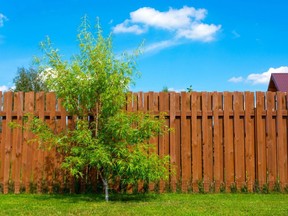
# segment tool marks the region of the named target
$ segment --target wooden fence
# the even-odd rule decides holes
[[[169,127],[174,128],[170,133],[150,140],[156,145],[156,149],[159,155],[170,155],[171,162],[176,168],[176,173],[170,177],[169,182],[161,182],[156,185],[150,184],[150,190],[157,186],[161,192],[168,188],[173,191],[180,189],[184,191],[215,191],[237,189],[246,189],[250,191],[258,187],[271,189],[275,186],[280,186],[282,190],[288,185],[287,147],[288,124],[287,97],[286,93],[260,92],[226,92],[222,93],[216,92],[168,93],[140,92],[131,94],[132,101],[127,106],[127,111],[149,111],[154,113],[165,112],[167,116],[166,123]],[[61,190],[68,187],[73,193],[76,180],[60,169],[61,157],[55,150],[49,152],[39,149],[36,144],[28,144],[34,135],[19,128],[10,129],[9,122],[24,124],[25,113],[33,112],[57,131],[67,127],[71,127],[71,120],[53,93],[22,93],[0,92],[0,121],[1,125],[0,162],[0,185],[4,193],[10,191],[18,193],[22,190],[42,192],[44,187],[49,191],[55,190],[55,184]],[[90,171],[89,176],[81,180],[80,187],[84,190],[90,185],[96,185],[95,171]]]

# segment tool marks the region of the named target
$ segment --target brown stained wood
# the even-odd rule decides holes
[[[137,111],[140,112],[144,112],[144,93],[142,92],[138,92],[137,95]],[[144,183],[143,181],[139,181],[138,184],[138,192],[143,192]]]
[[[209,97],[207,92],[202,92],[202,134],[203,162],[203,175],[204,191],[207,192],[209,191],[209,187],[212,181],[212,177],[213,173],[212,172],[212,168],[211,164],[212,160],[211,145],[209,141],[209,125],[207,113],[209,105]]]
[[[181,147],[181,155],[182,175],[182,190],[183,192],[187,192],[187,191],[191,176],[191,154],[190,143],[189,143],[187,138],[189,131],[187,131],[187,124],[186,115],[187,104],[186,106],[187,98],[187,93],[182,91],[181,96],[181,123],[180,127]]]
[[[148,97],[148,112],[152,113],[156,111],[158,111],[158,94],[153,92],[149,92]],[[156,153],[158,154],[158,137],[154,137],[150,139],[150,144],[151,144],[154,146],[149,149],[149,152],[151,152],[151,154]],[[155,187],[155,184],[151,182],[149,184],[149,189],[150,191],[154,191]]]
[[[176,190],[181,190],[181,180],[182,172],[181,155],[181,121],[180,117],[177,117],[175,123],[175,127],[176,145],[176,155],[175,153],[176,161],[176,168],[177,166],[176,175],[177,182],[176,185],[177,186]],[[180,106],[181,100],[180,94],[176,94],[176,111],[179,110],[180,112],[181,108]]]
[[[223,116],[220,116],[219,114],[219,128],[220,146],[220,165],[221,163],[220,170],[220,186],[223,185],[225,181],[224,176],[224,120]],[[218,93],[218,98],[219,104],[218,102],[219,108],[219,112],[222,112],[223,114],[223,105],[224,107],[223,100],[223,93]]]
[[[66,182],[67,180],[67,188],[69,188],[71,194],[75,193],[75,185],[76,181],[75,177],[68,172],[67,174],[68,176]],[[72,130],[76,127],[75,126],[76,116],[69,116],[67,120],[67,130],[71,131]]]
[[[234,183],[234,158],[233,137],[233,119],[230,119],[229,113],[232,109],[232,94],[229,92],[224,92],[224,157],[225,175],[226,191],[230,191],[230,187],[232,183]]]
[[[6,92],[4,95],[4,105],[3,110],[6,111],[6,119],[2,121],[3,138],[4,154],[3,161],[2,159],[3,173],[3,193],[6,194],[8,193],[8,186],[10,170],[10,166],[11,146],[12,142],[11,131],[9,124],[12,120],[11,114],[12,110],[12,92]]]
[[[42,146],[38,146],[41,148],[39,149],[38,149],[37,168],[38,168],[37,173],[37,178],[36,182],[37,186],[37,193],[41,193],[42,189],[42,181],[44,177],[44,180],[46,176],[44,162],[45,155],[47,154],[45,150],[43,149],[46,147]],[[45,96],[44,92],[39,92],[37,93],[36,94],[36,110],[39,114],[39,119],[44,122],[45,121],[44,117],[45,107]]]
[[[277,148],[276,133],[276,120],[277,119],[273,118],[272,113],[276,110],[275,107],[275,93],[273,92],[267,92],[266,94],[267,106],[266,127],[266,133],[267,153],[267,163],[268,177],[269,189],[272,190],[275,182],[277,179],[277,157],[276,153]]]
[[[61,165],[64,158],[63,159],[64,155],[59,150],[59,148],[55,147],[57,148],[55,152],[55,159],[54,178],[54,185],[60,186],[59,187],[59,192],[62,193],[64,187],[65,175],[64,169],[61,168]],[[62,133],[65,131],[66,127],[66,111],[64,107],[62,105],[62,101],[61,99],[57,99],[57,103],[56,107],[58,108],[55,110],[61,113],[60,117],[55,117],[55,133],[58,134]],[[86,183],[85,186],[81,185],[81,189],[84,188],[84,193],[85,191]],[[87,119],[88,121],[88,117],[86,117]],[[88,173],[87,171],[87,175],[88,177]]]
[[[28,163],[27,163],[29,171],[30,178],[29,180],[33,185],[33,187],[30,183],[29,188],[29,192],[37,192],[35,191],[34,190],[34,185],[37,187],[37,185],[35,185],[35,183],[37,184],[38,177],[38,173],[40,169],[38,167],[38,143],[33,140],[34,138],[35,140],[35,136],[29,129],[28,136]],[[27,110],[30,116],[28,118],[28,122],[32,121],[34,112],[35,112],[35,92],[29,92],[25,95],[29,98],[28,99],[26,106],[27,107],[26,112]],[[33,155],[31,156],[29,158],[29,155]]]
[[[32,173],[32,169],[33,157],[35,157],[33,150],[34,148],[32,147],[34,143],[31,142],[32,137],[32,133],[28,130],[24,130],[24,134],[23,153],[23,167],[22,171],[23,175],[23,185],[25,188],[26,193],[30,193],[30,186]],[[26,122],[24,127],[28,127],[32,117],[31,115],[34,111],[34,92],[26,92],[24,97],[25,97],[24,109],[26,113],[30,113],[30,117],[29,114],[25,118],[27,122]]]
[[[60,192],[62,192],[64,188],[64,185],[65,177],[67,174],[63,168],[61,168],[62,161],[64,160],[64,154],[65,153],[56,151],[56,179],[57,183],[60,187]],[[61,114],[60,119],[58,117],[56,122],[57,134],[64,133],[65,133],[66,129],[66,119],[67,113],[65,108],[63,107],[61,99],[57,99],[58,110]]]
[[[164,112],[167,108],[168,102],[168,93],[164,92],[160,92],[159,95],[159,109],[160,113]],[[160,135],[159,138],[159,155],[162,159],[165,155],[165,145],[167,145],[167,143],[165,143],[165,137],[164,135]],[[161,193],[164,192],[165,186],[165,182],[161,180],[159,184],[159,189]],[[166,124],[166,121],[165,122]]]
[[[53,186],[53,175],[55,171],[56,161],[55,154],[56,156],[56,151],[55,149],[51,149],[47,154],[44,160],[45,166],[45,171],[47,175],[47,179],[48,191],[51,192],[52,192]],[[46,110],[50,112],[50,115],[48,120],[46,121],[49,127],[54,131],[56,130],[55,124],[55,120],[56,102],[56,97],[54,93],[47,93],[46,96]]]
[[[141,112],[145,111],[144,110],[144,93],[142,92],[138,92],[137,95],[138,100],[137,101],[137,108],[138,106],[137,110]]]
[[[3,132],[3,126],[2,127],[2,131],[0,131],[0,184],[4,185],[3,184],[3,162],[2,164],[4,151],[3,148],[3,134],[2,136]],[[0,93],[0,112],[4,112],[2,110],[2,98],[3,96],[1,90]],[[0,123],[3,125],[2,123],[3,123],[1,116],[0,118]]]
[[[15,194],[15,183],[16,171],[15,173],[16,167],[16,157],[17,139],[17,128],[10,127],[11,131],[11,145],[10,162],[10,182],[14,182],[14,191],[13,191]],[[15,92],[12,96],[13,106],[11,112],[17,110],[17,103],[16,94]],[[17,119],[11,117],[11,121],[13,124],[17,124]]]
[[[277,140],[278,168],[278,174],[281,185],[284,186],[287,184],[287,142],[285,142],[285,136],[287,136],[287,128],[285,132],[285,130],[284,117],[283,119],[282,111],[285,106],[285,94],[282,92],[277,92],[277,131],[278,133]]]
[[[241,119],[239,114],[241,110],[242,112],[243,110],[243,94],[239,92],[235,92],[233,95],[234,101],[233,99],[234,115],[234,140],[235,160],[235,180],[237,188],[240,189],[245,185],[245,168],[244,147],[244,124],[243,119]]]
[[[201,143],[198,142],[197,135],[197,94],[196,92],[192,92],[191,97],[191,125],[192,139],[191,137],[192,143],[192,184],[193,190],[194,192],[198,191],[198,181],[202,180],[202,159],[201,154],[202,156],[201,149]]]
[[[201,106],[202,110],[202,140],[203,158],[203,180],[204,188],[205,192],[208,192],[209,188],[209,179],[208,160],[208,120],[207,111],[208,101],[207,92],[202,92],[201,96],[202,98],[201,102],[202,102]]]
[[[169,100],[170,111],[169,116],[170,114],[169,122],[169,126],[171,129],[170,133],[169,131],[170,154],[170,162],[172,167],[170,169],[176,172],[177,168],[178,169],[180,168],[176,166],[176,137],[175,133],[176,127],[175,108],[175,96],[176,96],[174,92],[171,92],[170,95],[170,102]],[[177,179],[175,173],[173,172],[170,176],[170,183],[171,189],[174,193],[176,190],[176,183]]]
[[[288,186],[288,129],[287,131],[288,125],[288,117],[283,117],[283,120],[284,128],[286,128],[286,130],[284,130],[285,135],[284,136],[283,157],[284,155],[284,169],[283,171],[284,175],[284,179],[285,179],[282,186],[286,187],[284,185]],[[288,107],[288,102],[287,93],[284,93],[283,98],[282,96],[283,104],[282,109],[286,111],[287,111]]]
[[[213,120],[212,116],[208,116],[208,140],[207,151],[208,159],[207,164],[209,181],[208,179],[208,191],[210,191],[214,190],[214,175],[213,171],[214,155],[213,135]],[[212,112],[212,94],[210,91],[208,94],[208,103],[207,112]]]
[[[213,115],[214,125],[213,129],[214,135],[214,174],[215,188],[215,192],[219,192],[220,190],[220,184],[223,181],[221,173],[221,167],[223,167],[222,161],[221,158],[222,146],[220,138],[221,136],[220,130],[219,115],[220,106],[219,103],[219,93],[215,92],[213,94]]]
[[[279,178],[282,188],[288,183],[287,152],[287,121],[288,117],[286,95],[285,93],[274,93],[268,92],[265,99],[264,93],[257,93],[256,108],[254,110],[254,94],[250,92],[240,93],[224,93],[224,101],[222,93],[185,93],[186,100],[178,93],[151,93],[133,93],[133,101],[130,110],[134,112],[139,111],[151,111],[150,113],[157,115],[162,111],[166,111],[166,124],[175,129],[162,137],[156,137],[153,142],[157,148],[153,150],[161,155],[170,154],[171,163],[176,167],[175,175],[170,175],[170,187],[174,192],[177,188],[186,191],[185,181],[192,178],[193,192],[198,192],[198,183],[204,180],[206,192],[210,182],[215,180],[215,190],[219,191],[219,185],[225,180],[228,191],[231,185],[236,180],[238,189],[245,183],[251,192],[257,175],[257,180],[262,179],[261,186],[266,183],[266,176],[271,190],[275,183]],[[65,127],[73,128],[74,123],[70,116],[66,121],[66,115],[60,106],[55,110],[56,100],[52,93],[48,93],[46,111],[44,103],[44,93],[36,93],[36,108],[34,112],[34,93],[26,93],[25,100],[25,109],[23,110],[24,99],[23,93],[14,93],[14,109],[8,109],[10,113],[7,113],[7,97],[4,101],[4,111],[1,106],[2,100],[0,100],[0,113],[3,130],[0,134],[0,183],[7,182],[7,175],[15,184],[15,193],[19,193],[21,181],[28,192],[30,183],[37,184],[37,192],[42,190],[40,182],[43,178],[53,183],[52,174],[56,174],[58,184],[64,182],[58,171],[60,161],[55,158],[56,150],[47,153],[38,150],[36,146],[29,141],[33,136],[27,131],[23,131],[19,128],[11,129],[7,127],[9,120],[21,125],[25,114],[32,113],[47,122],[57,133]],[[70,178],[71,192],[73,192],[74,182]],[[160,191],[163,191],[164,184],[160,181]],[[185,106],[185,112],[179,105]],[[144,186],[138,185],[139,190]],[[0,98],[4,95],[0,91]],[[9,160],[9,167],[4,169],[7,165]]]
[[[16,145],[15,144],[16,150],[15,154],[16,152],[15,171],[15,192],[16,194],[20,193],[21,171],[22,151],[23,135],[22,130],[23,110],[24,106],[23,102],[24,94],[23,92],[17,92],[15,93],[14,94],[14,109],[17,113],[17,119],[16,123],[20,126],[13,130],[15,130]]]
[[[265,119],[262,118],[262,112],[264,109],[264,102],[265,96],[263,92],[256,92],[256,126],[257,124],[256,133],[256,146],[257,152],[256,156],[257,160],[257,168],[256,166],[257,174],[257,178],[261,187],[266,183],[266,168],[267,170],[266,161],[266,149],[265,134],[266,136],[265,129]]]
[[[133,104],[132,106],[133,101],[131,100],[133,100],[132,96],[132,92],[129,92],[127,95],[127,100],[126,98],[127,102],[126,109],[129,113],[130,111],[131,113],[132,109]]]
[[[137,112],[138,108],[138,94],[137,93],[133,93],[132,96],[132,110],[133,112]]]
[[[252,113],[254,110],[254,94],[251,92],[245,92],[245,134],[246,132],[245,139],[245,152],[246,172],[246,181],[249,192],[253,192],[253,186],[255,182],[255,160],[254,131],[254,122],[252,118]]]

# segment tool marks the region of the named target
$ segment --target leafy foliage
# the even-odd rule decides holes
[[[53,89],[67,111],[73,116],[77,116],[74,120],[75,128],[71,130],[67,129],[61,133],[57,134],[38,118],[34,118],[30,126],[42,146],[46,147],[56,146],[59,151],[64,152],[66,156],[63,162],[62,166],[76,176],[82,176],[83,169],[88,166],[97,168],[98,174],[102,179],[106,194],[106,200],[108,200],[108,184],[110,179],[116,179],[125,184],[134,183],[140,180],[155,181],[168,178],[168,157],[161,158],[151,151],[152,145],[148,143],[150,139],[167,131],[167,127],[164,126],[164,115],[156,117],[147,113],[137,112],[130,113],[124,110],[129,87],[137,73],[135,57],[139,54],[138,50],[132,55],[124,54],[120,57],[113,53],[111,36],[104,38],[98,23],[96,36],[91,32],[87,18],[84,17],[78,37],[80,52],[69,61],[62,60],[58,50],[53,48],[49,38],[41,44],[45,56],[39,60],[48,88]]]
[[[18,69],[17,74],[13,81],[15,85],[15,87],[14,91],[18,92],[19,91],[27,92],[32,91],[38,92],[41,91],[46,91],[47,89],[43,79],[42,79],[41,75],[36,69],[32,68],[26,69],[23,67],[19,68]]]

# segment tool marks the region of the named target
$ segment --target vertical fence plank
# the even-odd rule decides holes
[[[210,184],[212,181],[212,164],[211,166],[212,160],[212,151],[211,153],[212,148],[211,144],[209,141],[209,130],[208,111],[209,97],[207,92],[203,92],[201,96],[202,96],[202,136],[203,156],[203,179],[204,189],[206,193],[207,191],[208,193]]]
[[[4,105],[3,109],[6,113],[6,118],[7,119],[3,120],[3,143],[4,149],[3,166],[4,170],[3,175],[3,193],[6,194],[8,193],[8,187],[10,171],[10,166],[11,140],[11,129],[9,126],[9,124],[12,120],[12,92],[6,92],[4,95]]]
[[[221,135],[220,128],[221,126],[219,122],[219,114],[220,106],[219,97],[219,93],[215,92],[213,94],[213,119],[214,125],[213,123],[214,141],[214,174],[215,188],[215,192],[219,192],[220,188],[220,183],[222,183],[223,179],[223,173],[222,175],[223,170],[222,157],[221,158],[222,148],[222,144],[220,139]]]
[[[45,158],[45,166],[46,170],[47,178],[48,191],[51,193],[53,189],[53,184],[54,178],[53,180],[53,175],[55,171],[55,161],[56,163],[55,157],[56,151],[55,149],[51,149],[47,154]],[[46,96],[46,110],[49,114],[49,119],[46,121],[49,127],[54,131],[56,130],[55,126],[56,106],[56,97],[54,93],[47,93]]]
[[[218,95],[218,99],[219,103],[218,102],[219,110],[220,112],[221,110],[221,116],[219,116],[219,129],[220,147],[220,182],[220,186],[219,190],[221,189],[222,191],[222,186],[223,188],[225,182],[224,175],[224,121],[223,110],[224,104],[223,97],[223,93],[219,93]]]
[[[63,161],[65,156],[63,151],[62,153],[57,153],[57,161],[58,179],[58,183],[60,187],[60,192],[62,192],[64,188],[65,186],[66,188],[66,183],[69,175],[68,171],[61,168],[62,161]],[[60,99],[59,98],[57,103],[58,105],[58,110],[60,113],[60,119],[57,120],[58,129],[57,133],[66,133],[66,126],[67,122],[66,121],[67,113],[65,108],[62,103],[62,100]],[[89,183],[91,182],[87,182],[87,184]],[[97,182],[93,183],[96,184],[96,183]],[[91,120],[90,118],[89,120]]]
[[[188,125],[187,124],[186,114],[187,106],[186,108],[187,98],[187,93],[182,91],[181,96],[181,117],[180,115],[181,121],[181,129],[180,127],[181,135],[181,154],[182,174],[182,190],[183,192],[187,192],[188,186],[190,182],[191,174],[191,150],[189,141],[187,136],[188,136],[189,131],[187,129]]]
[[[274,117],[273,119],[273,113],[275,110],[275,93],[273,92],[267,92],[266,95],[267,105],[266,126],[266,133],[267,153],[267,167],[268,177],[269,189],[272,190],[274,185],[274,183],[277,179],[277,170],[276,149],[277,145],[276,136],[276,122]]]
[[[229,116],[232,111],[232,94],[229,92],[224,92],[224,129],[225,127],[224,134],[224,156],[225,170],[226,190],[230,191],[230,187],[233,182],[234,184],[234,158],[233,137],[233,119]]]
[[[32,165],[34,154],[32,147],[34,143],[31,143],[32,135],[32,133],[31,132],[26,130],[24,133],[24,137],[25,143],[23,144],[23,148],[25,145],[25,149],[24,156],[25,154],[24,161],[24,167],[23,172],[24,182],[26,193],[29,193],[30,191],[30,187],[32,172]],[[24,106],[25,112],[29,115],[28,118],[28,122],[31,121],[32,116],[34,111],[34,92],[26,92],[25,95],[25,102]]]
[[[42,148],[40,145],[41,150],[38,151],[38,173],[36,182],[37,186],[37,191],[38,193],[42,192],[42,181],[45,182],[44,178],[46,177],[46,173],[44,174],[45,171],[44,166],[45,150],[42,150]],[[45,109],[45,96],[44,92],[38,92],[40,93],[36,93],[36,112],[38,112],[39,118],[41,121],[45,122],[45,113],[44,115]]]
[[[169,96],[167,92],[160,92],[159,95],[159,111],[166,116],[167,115],[166,113],[168,109],[169,103]],[[159,155],[161,158],[165,156],[166,155],[166,151],[167,147],[166,146],[170,143],[167,143],[167,135],[163,134],[165,135],[160,135],[159,140]],[[160,192],[164,192],[165,186],[165,182],[161,180],[160,183],[159,188]],[[166,118],[164,124],[167,125]],[[167,169],[169,169],[168,166]]]
[[[6,97],[4,92],[2,96],[1,94],[1,108],[3,112],[3,114],[1,123],[1,147],[1,159],[0,161],[1,165],[0,182],[2,185],[0,186],[4,187],[5,182],[4,181],[4,176],[5,170],[4,166],[5,162],[5,152],[6,128],[6,118],[7,112],[5,111],[3,103],[5,104]],[[3,99],[3,102],[2,101]],[[4,191],[4,188],[3,189]]]
[[[198,191],[198,182],[203,179],[202,178],[202,162],[201,143],[198,142],[197,133],[197,101],[198,93],[194,92],[192,92],[191,97],[191,114],[192,142],[192,171],[193,191]]]
[[[4,185],[3,184],[3,174],[4,170],[3,165],[3,153],[4,155],[3,146],[3,142],[4,144],[3,139],[3,116],[0,116],[0,184]],[[2,98],[3,96],[2,91],[0,91],[0,112],[2,112]]]
[[[140,112],[144,112],[144,96],[143,92],[138,92],[137,95],[137,111]],[[143,181],[139,181],[138,184],[138,192],[143,192],[144,186],[144,185]]]
[[[152,114],[154,115],[158,110],[158,93],[150,92],[149,91],[148,98],[148,111]],[[152,153],[158,153],[158,137],[155,137],[150,139],[150,144],[154,145],[152,146],[154,147],[149,149],[149,151]],[[155,190],[155,184],[153,183],[149,183],[149,190],[151,191]]]
[[[244,123],[242,118],[240,118],[240,114],[243,110],[243,94],[239,92],[235,92],[233,95],[234,121],[234,136],[235,136],[234,140],[235,160],[235,182],[238,189],[239,189],[244,186],[245,182],[245,170],[244,149]]]
[[[245,153],[246,173],[246,182],[249,192],[253,192],[253,185],[255,182],[255,160],[254,131],[254,120],[252,119],[252,115],[254,115],[254,94],[251,92],[245,92],[245,111],[244,115],[245,121]]]
[[[208,97],[207,118],[208,124],[207,132],[208,132],[207,154],[208,158],[207,164],[208,176],[208,180],[207,191],[214,191],[215,187],[214,180],[214,175],[213,171],[214,171],[213,167],[214,161],[214,148],[213,125],[213,116],[212,110],[213,100],[212,93],[209,92],[207,95]]]
[[[178,169],[178,167],[176,167],[176,135],[175,137],[176,118],[175,101],[176,97],[175,92],[170,92],[169,95],[170,95],[169,106],[169,116],[170,114],[169,123],[169,127],[173,130],[169,132],[170,154],[170,157],[171,169]],[[172,191],[175,192],[176,190],[176,180],[177,182],[176,176],[177,175],[174,174],[170,175],[170,186]]]
[[[207,92],[202,92],[201,96],[202,98],[201,103],[202,101],[202,108],[201,106],[202,116],[202,138],[203,164],[203,183],[205,192],[207,192],[209,190],[208,185],[209,176],[208,171],[209,173],[208,166],[208,118],[207,113],[208,99]]]
[[[23,102],[24,96],[23,92],[16,92],[14,98],[14,109],[17,113],[17,121],[18,126],[16,129],[16,136],[15,134],[16,140],[16,148],[15,175],[15,192],[16,194],[20,193],[20,181],[21,175],[20,177],[21,169],[22,149],[23,137],[22,128],[21,128],[23,124],[22,125],[23,115]]]
[[[285,142],[287,134],[288,133],[284,130],[285,126],[285,120],[283,114],[283,109],[284,111],[286,101],[285,100],[285,93],[281,92],[277,92],[277,128],[278,134],[277,139],[277,143],[278,153],[277,151],[278,157],[278,173],[280,182],[282,187],[286,185],[287,183],[287,142]]]
[[[9,189],[11,193],[13,189],[11,187],[14,183],[14,191],[13,191],[15,194],[15,178],[16,160],[16,155],[17,137],[17,132],[16,128],[9,126],[11,135],[11,144],[10,149],[11,147],[10,158],[10,166],[9,185]],[[12,114],[10,123],[15,124],[17,124],[17,120],[14,114],[16,112],[17,106],[15,97],[15,93],[13,93],[12,96],[12,110],[10,110],[14,113]]]
[[[256,133],[256,144],[257,152],[256,156],[257,160],[257,168],[256,166],[257,174],[257,178],[261,187],[266,183],[266,167],[267,169],[266,162],[266,153],[265,132],[265,120],[262,115],[263,115],[264,108],[265,102],[264,104],[265,96],[263,92],[256,92],[256,126],[257,124]]]
[[[181,190],[181,179],[182,173],[181,154],[181,116],[180,116],[177,114],[175,127],[176,139],[176,150],[175,148],[176,156],[176,168],[177,166],[176,175],[177,182],[176,185],[176,190],[179,191]],[[176,113],[179,113],[181,112],[181,106],[180,108],[181,99],[180,94],[176,94],[175,102],[176,108]]]

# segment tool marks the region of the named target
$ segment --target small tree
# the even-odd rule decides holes
[[[169,90],[167,86],[165,86],[162,88],[162,92],[169,92]]]
[[[42,91],[46,91],[47,89],[43,79],[41,76],[41,74],[36,69],[32,68],[26,69],[23,67],[19,68],[18,68],[16,77],[13,80],[13,81],[15,85],[15,89],[12,90],[15,91],[22,91],[24,92],[33,91],[37,92]]]
[[[79,116],[75,121],[75,127],[72,131],[67,129],[60,134],[56,134],[40,120],[36,118],[32,123],[31,128],[38,138],[41,145],[54,145],[67,155],[61,165],[76,176],[83,176],[82,172],[86,166],[95,167],[103,183],[105,190],[105,198],[108,202],[108,184],[110,179],[117,179],[126,184],[132,184],[140,180],[152,182],[167,178],[168,174],[167,167],[170,160],[166,157],[160,158],[156,153],[148,152],[151,147],[149,143],[150,138],[161,134],[165,129],[163,116],[156,118],[152,115],[139,112],[130,113],[124,110],[128,89],[133,77],[137,72],[135,58],[137,54],[130,56],[123,54],[121,59],[113,53],[111,36],[103,38],[101,30],[98,24],[96,36],[91,33],[86,17],[84,17],[78,37],[80,50],[80,54],[74,56],[71,62],[62,60],[57,50],[52,48],[49,38],[42,45],[44,57],[41,61],[48,88],[54,90],[58,98],[62,100],[63,105],[71,115]]]
[[[192,92],[193,90],[192,85],[190,85],[187,89],[186,87],[187,92]]]

